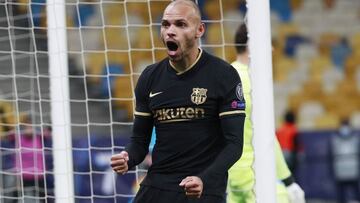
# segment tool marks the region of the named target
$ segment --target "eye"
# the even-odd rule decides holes
[[[169,26],[169,22],[165,21],[162,21],[161,26],[164,27],[168,27]]]
[[[181,22],[177,22],[176,25],[178,27],[185,27],[188,25],[184,22],[180,21]]]

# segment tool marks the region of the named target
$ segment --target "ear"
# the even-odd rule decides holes
[[[196,34],[196,38],[201,38],[205,32],[205,24],[201,22],[197,29]]]

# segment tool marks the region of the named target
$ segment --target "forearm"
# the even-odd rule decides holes
[[[274,142],[275,146],[275,151],[276,167],[276,171],[277,179],[281,180],[286,179],[291,176],[291,172],[288,167],[284,158],[284,156],[279,143],[276,137]]]
[[[221,120],[221,124],[223,132],[225,139],[225,145],[222,151],[221,151],[213,162],[203,173],[199,174],[199,177],[205,182],[210,179],[219,175],[223,175],[223,173],[226,173],[233,164],[240,159],[243,149],[243,134],[245,115],[241,116],[235,116],[223,118]]]
[[[128,163],[129,169],[137,165],[143,161],[148,152],[148,148],[151,137],[151,133],[153,126],[153,121],[151,117],[147,118],[148,117],[141,117],[136,116],[134,120],[133,131],[133,133],[130,140],[130,143],[126,146],[125,151],[127,151],[129,155],[129,159]]]

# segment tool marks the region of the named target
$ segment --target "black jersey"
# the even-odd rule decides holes
[[[153,162],[142,184],[169,190],[184,191],[178,184],[187,176],[199,176],[204,184],[204,194],[224,195],[227,181],[227,171],[231,166],[241,156],[243,137],[242,139],[243,122],[245,115],[245,101],[243,97],[241,83],[238,73],[231,65],[201,50],[198,59],[192,67],[185,72],[179,74],[172,66],[167,58],[160,62],[147,67],[140,76],[135,92],[136,98],[136,106],[135,119],[140,118],[145,125],[133,126],[137,128],[148,128],[154,124],[156,128],[156,141],[153,151],[152,158]],[[131,144],[127,146],[130,160],[129,166],[133,166],[142,160],[131,161],[132,156],[137,156],[140,144],[143,149],[148,147],[150,136],[149,130],[139,132],[148,135],[133,135]]]

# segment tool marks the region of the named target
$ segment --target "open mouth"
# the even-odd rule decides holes
[[[176,51],[178,49],[178,45],[174,42],[172,41],[168,41],[167,43],[166,41],[167,48],[171,51]]]

